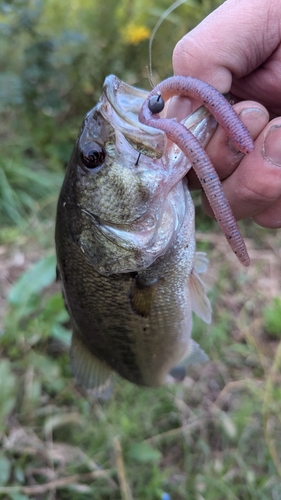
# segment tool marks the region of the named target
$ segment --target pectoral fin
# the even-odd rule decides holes
[[[198,251],[195,255],[194,266],[195,271],[199,274],[205,273],[207,269],[209,262],[209,261],[205,252]]]
[[[139,274],[133,280],[131,286],[129,296],[131,306],[133,311],[137,314],[143,317],[148,317],[150,313],[153,301],[158,285],[158,281],[150,282],[147,283]]]
[[[200,278],[197,271],[193,269],[190,276],[189,281],[189,289],[191,301],[191,305],[192,309],[201,319],[207,323],[211,322],[212,315],[212,311],[210,302],[207,296],[204,282]]]
[[[110,396],[110,391],[112,370],[107,365],[96,358],[88,349],[78,335],[74,330],[72,337],[70,356],[71,360],[71,367],[78,382],[87,389],[92,390],[98,397],[106,398]]]
[[[199,344],[191,339],[190,344],[190,348],[188,354],[183,358],[179,364],[170,371],[170,375],[171,375],[178,380],[183,380],[186,375],[186,368],[195,364],[208,362],[209,358],[208,355],[203,351]]]

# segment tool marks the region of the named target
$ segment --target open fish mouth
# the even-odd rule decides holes
[[[108,75],[105,80],[103,89],[104,93],[102,97],[102,105],[101,112],[106,120],[110,121],[113,126],[123,134],[131,145],[139,152],[145,152],[146,155],[153,158],[159,158],[163,155],[167,141],[165,133],[156,129],[140,123],[138,119],[138,115],[141,107],[148,94],[147,92],[129,85],[123,82],[113,75]],[[107,100],[110,106],[106,105]]]
[[[129,85],[123,82],[113,75],[108,75],[105,80],[103,89],[104,93],[101,99],[101,105],[100,110],[105,119],[111,123],[113,127],[120,131],[131,145],[139,152],[144,154],[152,158],[158,158],[162,157],[165,151],[167,143],[167,135],[162,131],[146,125],[140,122],[138,117],[140,109],[148,95],[148,92]],[[203,105],[183,121],[184,125],[195,135],[205,148],[217,128],[217,123],[215,119]]]

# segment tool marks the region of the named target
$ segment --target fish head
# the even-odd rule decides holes
[[[77,206],[90,213],[103,224],[129,225],[139,220],[147,210],[151,195],[152,185],[158,165],[152,161],[163,156],[166,143],[166,138],[163,132],[140,124],[137,118],[138,111],[147,93],[125,84],[115,77],[109,76],[105,81],[103,94],[97,105],[88,113],[84,121],[74,154],[69,167],[75,171],[75,191]],[[150,179],[143,177],[148,168],[151,173],[154,167],[154,174]],[[139,154],[143,154],[142,162],[138,162]]]
[[[164,132],[141,124],[138,119],[138,113],[147,93],[124,83],[111,74],[105,81],[102,95],[98,103],[86,116],[70,161],[59,201],[58,218],[62,216],[60,211],[64,211],[70,232],[74,234],[80,248],[100,274],[107,275],[123,272],[139,271],[148,267],[160,256],[164,254],[174,240],[178,230],[187,214],[187,207],[183,179],[190,167],[189,162],[176,145],[169,142]],[[202,126],[203,120],[209,120],[205,130],[210,131],[209,123],[214,121],[205,111],[201,117],[196,116],[195,123],[186,124],[188,128]]]

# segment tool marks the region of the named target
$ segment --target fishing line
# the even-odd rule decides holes
[[[164,11],[158,20],[153,29],[149,40],[149,66],[147,67],[148,75],[148,79],[150,84],[153,89],[155,86],[153,82],[152,67],[152,46],[155,35],[158,30],[158,29],[165,19],[179,6],[187,1],[188,0],[177,0]]]

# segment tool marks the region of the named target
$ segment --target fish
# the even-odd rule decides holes
[[[70,352],[71,366],[78,383],[98,395],[105,394],[117,374],[133,384],[148,387],[158,387],[166,382],[169,374],[182,380],[189,364],[208,361],[208,357],[192,337],[192,313],[196,314],[207,324],[211,322],[212,312],[202,275],[207,270],[208,260],[204,253],[196,251],[194,205],[190,194],[186,175],[192,164],[178,146],[168,139],[164,132],[141,123],[138,118],[140,108],[149,93],[124,83],[113,74],[105,79],[102,96],[96,105],[86,116],[71,156],[58,200],[55,235],[58,275],[61,281],[64,300],[70,316],[73,331]],[[182,122],[204,147],[216,131],[217,121],[202,105]]]

